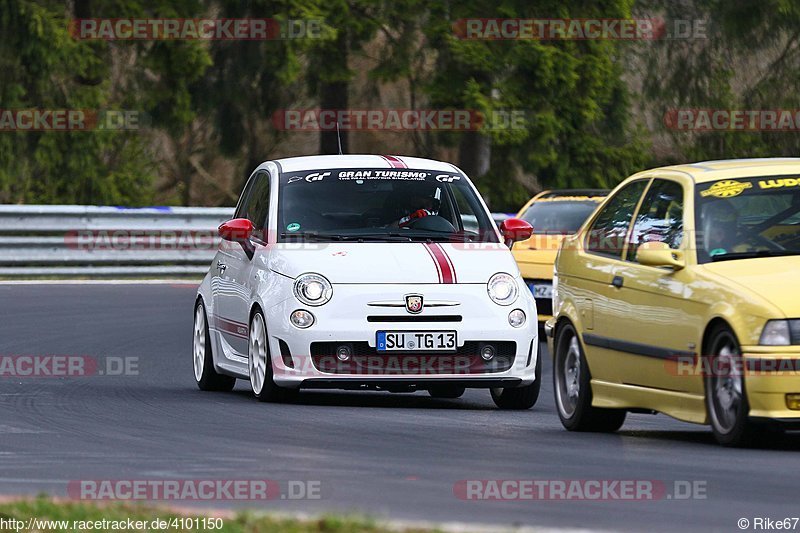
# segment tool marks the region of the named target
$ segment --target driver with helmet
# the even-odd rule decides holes
[[[416,220],[429,216],[438,214],[441,207],[440,191],[437,187],[431,194],[427,194],[418,187],[415,187],[411,194],[407,196],[403,211],[409,213],[398,221],[398,227],[405,227],[410,225]]]
[[[704,205],[702,211],[702,218],[703,240],[706,252],[711,256],[734,252],[746,251],[748,247],[741,228],[737,211],[733,205],[727,200],[717,200]]]

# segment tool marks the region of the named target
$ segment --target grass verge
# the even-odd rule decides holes
[[[53,532],[76,531],[202,531],[255,533],[259,532],[284,533],[372,533],[390,530],[405,533],[428,533],[436,530],[421,528],[410,529],[382,524],[369,518],[350,516],[324,516],[312,519],[300,519],[265,513],[243,512],[206,512],[155,506],[147,504],[115,503],[105,504],[59,501],[44,496],[33,499],[0,502],[0,531],[26,532],[31,531]]]

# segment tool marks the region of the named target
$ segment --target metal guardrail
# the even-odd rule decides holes
[[[207,270],[219,242],[216,232],[217,226],[232,215],[233,208],[193,208],[181,207],[129,208],[86,206],[63,206],[0,205],[0,277],[188,277],[199,277]]]
[[[0,205],[0,278],[162,278],[201,277],[208,269],[219,243],[216,231],[218,225],[232,216],[233,208],[162,207],[148,208],[133,208],[59,205],[53,206],[25,205]],[[498,223],[510,215],[493,214],[494,220]]]

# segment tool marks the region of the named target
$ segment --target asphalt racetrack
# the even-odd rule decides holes
[[[303,394],[297,404],[261,404],[251,396],[248,383],[240,381],[233,393],[200,392],[193,381],[190,351],[194,287],[189,285],[0,285],[0,356],[65,355],[136,363],[122,376],[97,375],[78,377],[0,377],[0,495],[45,493],[67,498],[69,483],[76,480],[257,479],[319,483],[318,499],[276,499],[265,502],[217,501],[199,504],[211,508],[242,507],[313,514],[329,511],[366,513],[379,518],[475,524],[656,531],[739,531],[738,519],[777,518],[799,516],[800,435],[785,435],[758,449],[740,450],[719,448],[707,428],[679,422],[662,415],[631,414],[620,433],[609,435],[569,433],[562,429],[553,405],[550,361],[543,343],[544,379],[539,403],[530,412],[497,411],[486,390],[470,390],[459,400],[435,400],[425,393],[395,394],[380,392],[313,392]],[[631,480],[650,481],[667,490],[655,500],[479,501],[459,499],[458,483],[463,480]],[[675,489],[692,486],[692,496]]]

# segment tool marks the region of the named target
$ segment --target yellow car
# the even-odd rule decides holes
[[[539,193],[523,206],[516,217],[530,223],[535,228],[531,238],[514,244],[512,251],[525,282],[534,295],[537,304],[538,320],[542,323],[552,316],[552,284],[554,263],[557,251],[562,240],[576,231],[608,193],[608,190],[590,189],[580,190],[550,190]]]
[[[615,431],[622,426],[627,412],[660,412],[685,421],[710,425],[717,440],[723,445],[743,445],[754,440],[766,425],[797,429],[800,421],[800,159],[759,159],[707,162],[659,168],[635,174],[619,185],[576,233],[564,240],[555,263],[554,317],[544,326],[554,359],[554,390],[559,417],[568,430]]]

